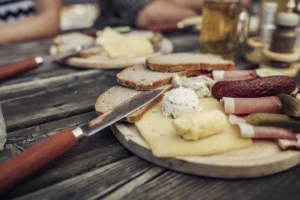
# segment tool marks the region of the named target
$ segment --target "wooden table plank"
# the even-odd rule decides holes
[[[286,199],[299,199],[300,182],[298,180],[300,173],[300,166],[299,166],[285,172],[275,175],[262,178],[239,180],[227,180],[206,178],[188,175],[171,171],[166,172],[151,181],[144,184],[137,188],[129,194],[123,197],[123,199],[175,199],[232,199]]]
[[[95,78],[98,76],[103,76],[103,71],[97,70],[87,70],[85,71],[75,72],[65,75],[61,75],[53,77],[33,80],[9,85],[6,85],[0,86],[0,98],[1,102],[8,101],[12,101],[13,99],[23,97],[29,95],[35,94],[39,92],[47,92],[47,90],[49,90],[66,85],[73,83],[74,83],[74,81],[78,82],[86,80]]]
[[[99,95],[116,83],[115,79],[104,77],[106,76],[99,76],[92,79],[84,80],[79,82],[75,81],[69,84],[54,89],[50,89],[43,93],[38,93],[34,95],[27,96],[23,98],[4,102],[2,106],[3,113],[6,125],[9,132],[15,130],[32,126],[76,115],[82,113],[92,111],[94,110],[94,105]]]
[[[110,164],[98,169],[59,183],[49,187],[27,195],[17,198],[21,200],[32,199],[84,199],[97,199],[106,196],[120,187],[141,176],[151,170],[154,166],[145,161],[134,156],[129,158]],[[157,171],[152,171],[153,177],[157,175]],[[147,175],[149,179],[149,172]]]
[[[166,171],[166,169],[159,167],[153,167],[142,175],[129,182],[125,184],[121,187],[114,191],[113,191],[104,197],[103,200],[111,200],[122,199],[127,195],[129,194],[138,187],[150,181]]]

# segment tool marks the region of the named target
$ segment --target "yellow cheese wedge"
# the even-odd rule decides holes
[[[125,36],[119,33],[113,29],[108,27],[104,29],[102,34],[97,38],[96,43],[102,46],[106,53],[112,58],[124,57],[129,56],[144,55],[153,53],[154,51],[153,47],[150,41],[146,38],[141,36],[133,35]]]
[[[173,121],[173,126],[175,130],[176,134],[180,135],[183,139],[188,140],[197,140],[208,137],[212,135],[218,134],[224,132],[227,123],[227,119],[225,115],[222,111],[218,110],[208,110],[210,111],[205,110],[207,111],[195,112],[189,113],[178,118],[174,120]]]
[[[238,127],[230,124],[227,116],[227,121],[225,129],[222,133],[199,140],[195,141],[188,141],[183,139],[175,133],[172,123],[173,119],[163,116],[161,109],[161,102],[148,111],[143,117],[143,118],[135,123],[136,126],[143,137],[149,145],[154,155],[158,157],[167,157],[190,156],[204,156],[222,153],[245,148],[251,146],[253,140],[241,138]],[[213,98],[204,98],[200,100],[200,104],[204,109],[202,110],[213,110],[217,109],[224,112],[223,108],[217,100]]]

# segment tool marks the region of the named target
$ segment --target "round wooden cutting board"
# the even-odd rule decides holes
[[[133,124],[118,123],[110,127],[117,139],[129,150],[140,157],[160,166],[170,169],[190,174],[210,177],[219,178],[226,178],[230,179],[239,178],[249,178],[260,177],[277,173],[291,168],[299,164],[300,164],[300,151],[281,151],[277,145],[271,141],[255,141],[253,145],[249,148],[241,150],[229,152],[217,155],[209,156],[180,157],[176,158],[158,158],[153,155],[149,146],[142,137],[139,132]]]

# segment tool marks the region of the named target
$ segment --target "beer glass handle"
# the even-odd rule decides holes
[[[247,10],[243,8],[239,16],[238,30],[238,42],[240,46],[243,46],[245,43],[247,39],[249,34],[249,30],[250,16]]]

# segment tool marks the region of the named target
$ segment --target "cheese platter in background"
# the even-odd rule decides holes
[[[299,141],[299,116],[298,105],[300,101],[296,97],[298,91],[295,82],[292,78],[285,76],[280,72],[268,69],[246,70],[234,70],[234,63],[213,55],[201,54],[175,53],[175,54],[152,56],[147,59],[145,65],[131,67],[124,70],[117,75],[118,85],[99,96],[94,108],[99,114],[104,113],[120,103],[145,90],[152,90],[162,87],[167,87],[165,94],[126,118],[126,123],[119,122],[111,127],[115,135],[124,146],[137,155],[153,163],[178,171],[197,175],[221,178],[245,178],[258,177],[273,174],[290,168],[300,163]]]
[[[116,27],[114,28],[108,27],[103,30],[95,32],[96,37],[93,37],[87,34],[77,32],[67,33],[59,36],[54,39],[49,51],[51,55],[57,55],[83,44],[88,44],[95,43],[96,47],[86,50],[75,56],[61,62],[73,67],[105,69],[114,69],[123,68],[144,63],[147,57],[158,54],[165,54],[173,52],[173,46],[171,42],[160,34],[152,31],[133,30],[129,27]]]

